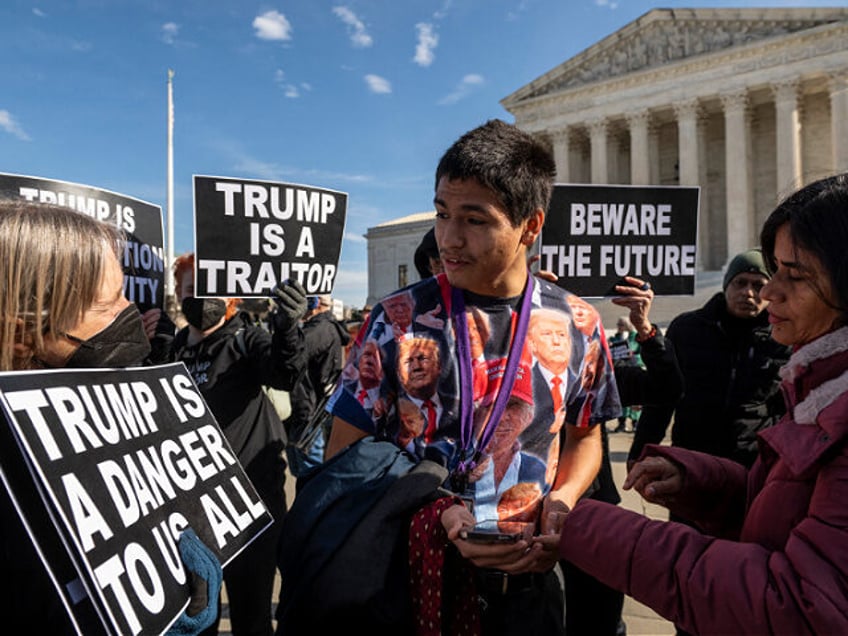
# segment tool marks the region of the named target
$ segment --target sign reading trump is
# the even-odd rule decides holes
[[[287,279],[297,279],[310,295],[331,294],[336,276],[346,216],[347,194],[309,186],[194,175],[194,187],[196,267],[195,294],[199,296],[265,297],[277,283]]]
[[[124,273],[124,295],[143,312],[151,308],[162,308],[164,300],[163,224],[160,207],[129,196],[86,185],[42,178],[0,173],[0,198],[52,204],[72,209],[80,213],[114,225],[122,232],[123,240],[119,257]]]

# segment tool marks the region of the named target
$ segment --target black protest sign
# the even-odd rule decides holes
[[[620,283],[625,275],[637,276],[649,281],[657,295],[685,295],[694,293],[699,187],[656,187],[600,185],[556,185],[542,232],[540,269],[550,271],[559,277],[558,284],[579,296],[594,297],[615,295],[614,286]]]
[[[135,198],[90,186],[62,181],[0,173],[0,199],[21,199],[59,205],[115,225],[124,233],[125,239],[120,259],[124,274],[124,294],[130,301],[136,303],[141,311],[164,306],[164,264],[162,211],[160,207]]]
[[[608,341],[608,343],[613,361],[616,362],[632,357],[632,352],[627,341],[623,340],[617,340],[615,341]]]
[[[194,175],[195,268],[195,292],[196,296],[265,297],[277,283],[289,278],[298,280],[309,294],[329,294],[332,290],[337,272],[346,216],[347,194],[311,186]]]
[[[138,369],[53,371],[0,374],[0,397],[5,414],[20,449],[19,460],[29,465],[32,479],[25,489],[19,479],[9,482],[15,499],[30,502],[19,510],[24,514],[39,498],[54,522],[52,528],[45,528],[43,511],[28,523],[38,544],[52,547],[43,552],[55,555],[58,542],[64,543],[68,560],[61,560],[54,575],[59,587],[67,581],[70,560],[109,632],[124,634],[159,634],[184,610],[188,599],[187,577],[176,546],[180,531],[190,526],[225,565],[271,522],[271,517],[238,462],[235,455],[182,363]],[[45,557],[45,565],[52,571],[55,563]]]

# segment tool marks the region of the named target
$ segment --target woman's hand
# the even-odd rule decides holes
[[[161,316],[161,309],[157,308],[153,308],[148,310],[141,315],[142,318],[143,328],[148,339],[152,339],[156,334],[156,328]]]
[[[682,470],[679,465],[663,457],[649,457],[643,460],[636,462],[628,473],[623,485],[624,490],[633,488],[645,499],[650,502],[666,506],[674,501],[677,495],[682,491],[684,484],[684,478]]]
[[[629,319],[636,330],[637,336],[646,337],[652,330],[649,313],[654,294],[649,283],[641,279],[631,276],[625,276],[626,285],[615,285],[615,291],[621,295],[611,300],[614,304],[628,308],[630,312]]]

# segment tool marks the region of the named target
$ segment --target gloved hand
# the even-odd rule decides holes
[[[166,636],[195,636],[208,627],[215,621],[218,609],[218,600],[222,579],[222,569],[219,561],[212,551],[200,540],[191,528],[186,528],[181,535],[178,544],[180,555],[189,577],[191,597],[188,607],[166,633]]]
[[[274,328],[284,332],[293,329],[305,314],[307,310],[307,304],[306,291],[298,281],[289,279],[276,285],[272,291],[272,298],[278,306],[274,314]]]

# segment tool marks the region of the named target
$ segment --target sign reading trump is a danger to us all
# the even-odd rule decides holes
[[[163,633],[188,604],[188,574],[177,549],[180,533],[190,526],[224,566],[273,521],[271,517],[182,363],[154,367],[114,370],[52,370],[0,374],[0,468],[15,500],[22,502],[19,511],[42,555],[57,590],[83,634],[99,634],[102,630],[85,622],[91,617],[82,610],[93,604],[106,633],[139,636]],[[79,578],[67,581],[70,561]],[[6,473],[18,476],[15,481],[6,480]]]
[[[336,275],[344,230],[347,202],[347,193],[301,185],[194,175],[195,258],[196,268],[195,291],[196,296],[265,297],[277,283],[287,279],[298,280],[310,295],[327,294],[332,292]]]
[[[557,284],[580,296],[597,297],[615,295],[615,287],[627,275],[649,281],[657,295],[688,295],[694,294],[699,187],[591,185],[556,185],[544,224],[540,254],[540,269],[552,272],[558,276]]]

